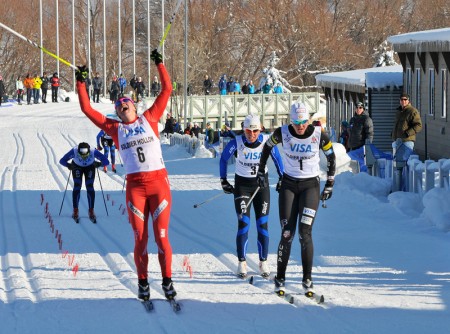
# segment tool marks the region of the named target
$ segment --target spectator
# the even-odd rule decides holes
[[[90,78],[88,76],[85,81],[86,85],[86,91],[88,95],[89,98],[90,95],[90,87],[92,82]]]
[[[252,80],[250,80],[248,87],[249,94],[255,94],[255,87]]]
[[[154,78],[151,84],[151,95],[152,97],[156,97],[159,94],[161,87],[159,82],[157,76],[154,76]]]
[[[124,93],[124,89],[126,88],[127,84],[127,82],[123,75],[124,74],[120,74],[119,79],[120,93],[120,97],[123,97]]]
[[[48,89],[49,79],[46,72],[43,72],[43,74],[41,78],[42,83],[41,86],[42,96],[41,98],[43,103],[46,103],[47,91]]]
[[[40,94],[41,87],[42,83],[40,76],[36,75],[35,75],[33,79],[33,94],[34,104],[39,104]]]
[[[229,80],[226,85],[227,90],[227,94],[233,94],[234,92],[234,78],[232,77],[230,77]]]
[[[205,80],[203,82],[203,86],[204,94],[206,95],[210,95],[211,90],[213,85],[211,80],[209,79],[208,75],[205,75]]]
[[[132,87],[133,91],[133,100],[136,101],[137,101],[136,90],[137,77],[135,73],[130,81],[130,86]]]
[[[139,102],[141,96],[142,100],[143,100],[145,96],[145,90],[146,88],[144,82],[142,81],[142,77],[138,77],[138,79],[136,83],[136,94],[137,102]],[[159,94],[159,90],[158,89],[158,94],[153,96],[157,96]],[[156,79],[156,76],[155,77]],[[158,84],[159,86],[159,83]]]
[[[241,90],[242,94],[249,94],[249,89],[248,80],[244,82],[244,85],[243,85]]]
[[[283,88],[282,90],[281,82],[277,82],[273,90],[274,95],[275,94],[279,94],[283,93]]]
[[[241,94],[241,87],[239,82],[237,78],[236,78],[233,84],[233,94]]]
[[[222,74],[224,75],[220,78],[218,86],[219,88],[220,95],[226,95],[227,93],[227,79],[225,74]]]
[[[183,133],[188,135],[193,136],[192,129],[192,123],[188,122],[186,127],[183,132]]]
[[[27,105],[31,105],[31,98],[33,94],[33,89],[34,81],[32,77],[31,77],[29,73],[27,73],[26,77],[23,82],[26,89],[27,99]]]
[[[114,104],[118,99],[118,94],[120,90],[120,87],[118,81],[117,76],[114,75],[111,82],[110,89],[110,99],[112,104]]]
[[[193,128],[191,129],[192,135],[193,136],[197,137],[198,139],[198,136],[201,130],[198,124],[198,123],[195,122]]]
[[[339,139],[339,141],[346,149],[348,152],[348,141],[349,137],[348,128],[348,122],[344,120],[341,124],[341,131]]]
[[[97,71],[92,81],[93,87],[93,102],[98,103],[99,103],[99,100],[100,92],[102,88],[103,82],[102,83],[102,78],[99,77],[99,73]]]
[[[349,134],[348,145],[349,151],[357,149],[365,145],[367,139],[371,144],[373,140],[373,125],[372,120],[369,116],[365,111],[363,103],[359,102],[356,106],[355,115],[350,119],[349,126]]]
[[[0,74],[0,106],[1,106],[3,101],[3,97],[5,93],[5,88],[2,76]]]
[[[23,100],[23,96],[24,86],[23,82],[21,78],[21,76],[18,76],[16,83],[17,99],[18,105],[19,105],[23,104],[20,102]]]
[[[173,134],[174,132],[174,124],[173,120],[174,120],[170,113],[168,113],[166,119],[165,126],[163,132],[167,134]]]
[[[266,82],[262,88],[263,95],[264,94],[270,94],[272,92],[272,88],[271,84],[267,81]]]
[[[174,133],[182,133],[180,122],[178,121],[174,118],[173,119],[173,127]]]
[[[60,84],[60,80],[58,76],[58,73],[55,72],[50,80],[52,92],[52,102],[54,102],[58,103],[58,92]]]
[[[392,139],[397,143],[397,140],[410,149],[411,153],[414,150],[414,146],[416,138],[416,134],[422,130],[422,124],[421,120],[420,113],[416,108],[412,106],[409,99],[409,95],[406,93],[402,93],[400,97],[400,105],[397,109],[394,126],[392,133]],[[396,148],[399,148],[398,144],[395,143]],[[407,157],[402,157],[406,160],[407,160]]]
[[[211,124],[209,121],[206,126],[206,129],[205,133],[206,137],[205,139],[205,143],[207,147],[213,144],[214,142],[214,131],[211,126]]]

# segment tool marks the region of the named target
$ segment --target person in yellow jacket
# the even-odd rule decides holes
[[[30,105],[31,103],[31,98],[33,94],[34,79],[33,79],[29,73],[27,73],[26,77],[23,82],[24,85],[27,91],[26,90],[27,98],[27,104]]]
[[[33,90],[34,104],[38,104],[39,103],[41,84],[42,86],[42,80],[39,75],[35,75],[33,79],[34,80],[33,85]]]

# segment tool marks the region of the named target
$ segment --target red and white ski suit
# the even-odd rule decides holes
[[[77,82],[77,86],[80,105],[83,112],[95,125],[111,136],[121,156],[126,172],[126,202],[129,219],[133,229],[135,239],[134,258],[137,271],[138,279],[146,279],[148,270],[148,254],[147,250],[148,236],[148,224],[149,216],[152,215],[154,239],[158,247],[158,256],[162,277],[171,277],[172,251],[169,239],[168,231],[172,201],[168,177],[162,156],[158,127],[158,122],[163,114],[171,93],[172,87],[169,76],[164,65],[162,63],[157,66],[161,81],[162,90],[151,107],[133,122],[129,123],[124,123],[108,118],[92,108],[85,87],[85,83]]]

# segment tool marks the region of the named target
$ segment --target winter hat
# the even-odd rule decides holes
[[[347,121],[342,121],[341,125],[345,128],[348,128],[348,124],[349,125]]]
[[[356,105],[357,109],[358,107],[362,107],[364,110],[364,104],[362,102],[358,102]]]
[[[290,114],[291,121],[296,124],[303,124],[310,119],[308,118],[310,117],[305,105],[302,103],[297,101],[292,104]]]
[[[245,116],[243,127],[244,129],[255,130],[260,130],[261,128],[261,124],[260,120],[258,116],[253,114],[252,114]]]
[[[410,97],[409,94],[405,92],[404,92],[400,95],[400,99],[405,98],[407,98],[409,101]]]
[[[78,145],[78,153],[83,156],[85,156],[89,154],[90,152],[90,145],[88,143],[84,142],[83,142]]]

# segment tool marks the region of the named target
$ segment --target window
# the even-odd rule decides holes
[[[448,84],[448,73],[447,69],[441,69],[441,116],[442,118],[446,118],[447,110],[447,104]]]
[[[415,104],[416,108],[421,109],[420,102],[421,104],[421,71],[419,67],[417,70],[416,68],[416,77],[415,96]]]
[[[430,116],[434,115],[435,111],[434,112],[435,104],[435,72],[434,68],[430,68],[429,71],[429,96],[429,108],[428,113]]]
[[[411,72],[411,68],[406,68],[406,92],[410,95],[411,95],[412,77]]]

